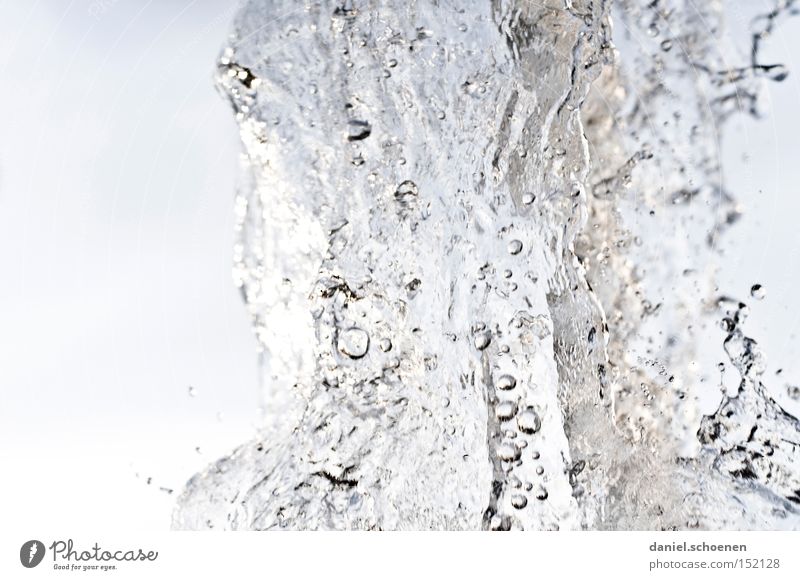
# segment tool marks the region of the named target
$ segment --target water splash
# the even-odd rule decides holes
[[[742,331],[742,308],[726,316],[726,350],[742,378],[741,389],[708,418],[697,413],[696,345],[715,323],[720,302],[709,274],[718,235],[739,216],[735,198],[723,188],[718,150],[723,122],[737,110],[758,114],[759,83],[786,73],[759,60],[759,46],[793,2],[782,2],[753,37],[749,60],[732,67],[721,34],[721,9],[717,3],[602,1],[317,2],[304,5],[278,0],[246,4],[218,64],[217,83],[234,108],[243,138],[245,175],[236,200],[238,228],[234,273],[260,341],[266,421],[261,434],[189,481],[175,512],[177,528],[254,529],[622,529],[798,527],[798,423],[776,405],[759,379],[763,363]]]

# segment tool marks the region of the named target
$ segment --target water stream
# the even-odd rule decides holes
[[[330,1],[252,0],[241,10],[217,65],[217,84],[234,109],[243,142],[243,170],[234,205],[238,221],[234,273],[259,341],[265,418],[261,434],[191,479],[179,500],[173,526],[191,529],[800,529],[800,424],[773,400],[762,381],[763,356],[746,331],[747,304],[718,293],[713,274],[719,236],[735,235],[736,192],[727,190],[720,161],[726,120],[734,114],[759,115],[763,83],[781,81],[788,72],[778,64],[761,62],[760,49],[780,20],[795,10],[794,0],[782,0],[764,15],[741,3],[732,14],[747,25],[748,34],[723,34],[726,10],[720,3],[677,0],[502,0]],[[699,380],[697,349],[705,340],[721,341],[742,384],[735,395],[718,394],[719,410],[704,417],[697,402],[715,388]]]

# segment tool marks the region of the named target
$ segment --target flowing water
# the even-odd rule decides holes
[[[191,479],[178,502],[173,526],[192,529],[732,529],[800,527],[800,424],[773,400],[761,379],[765,365],[757,344],[746,335],[746,304],[718,293],[713,277],[717,241],[739,217],[735,196],[723,183],[719,149],[727,119],[734,114],[759,115],[762,84],[785,79],[785,68],[761,61],[761,48],[780,21],[795,10],[794,0],[781,0],[762,15],[743,2],[734,7],[735,22],[747,22],[746,34],[723,34],[723,5],[679,0],[502,0],[332,1],[252,0],[241,9],[217,67],[217,84],[234,109],[244,145],[243,174],[235,204],[238,226],[234,273],[259,340],[265,416],[261,434]],[[697,351],[706,340],[723,341],[730,368],[741,376],[737,394],[718,394],[719,410],[704,417],[697,402],[715,388],[700,380]]]

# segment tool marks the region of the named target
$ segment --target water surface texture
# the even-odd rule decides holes
[[[747,304],[719,294],[712,277],[717,241],[739,217],[736,200],[723,181],[719,150],[726,120],[733,114],[759,115],[762,84],[786,78],[783,67],[760,61],[760,46],[794,5],[782,0],[767,14],[736,12],[749,31],[734,38],[723,35],[723,9],[717,2],[619,0],[467,1],[253,1],[243,7],[217,65],[217,84],[234,109],[244,145],[244,171],[236,199],[238,227],[234,274],[259,339],[265,415],[262,433],[190,480],[178,503],[173,526],[191,529],[735,529],[800,527],[800,424],[773,400],[761,379],[765,365],[757,344],[746,335]],[[718,411],[703,417],[697,399],[718,387],[699,381],[697,346],[705,340],[723,342],[730,360],[722,364],[741,377],[738,393],[717,393]]]

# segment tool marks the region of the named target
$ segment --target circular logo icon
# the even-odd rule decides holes
[[[29,540],[23,544],[20,550],[20,560],[23,566],[27,568],[32,568],[40,564],[44,557],[45,553],[45,546],[40,540]]]

